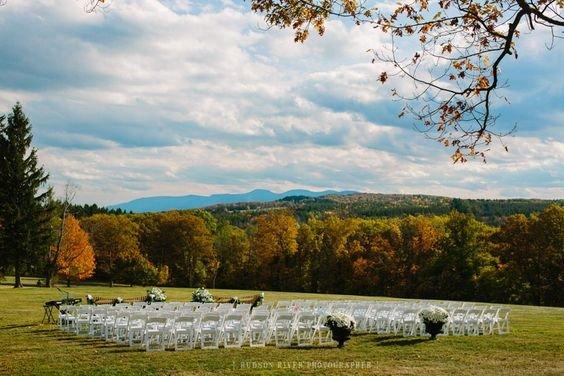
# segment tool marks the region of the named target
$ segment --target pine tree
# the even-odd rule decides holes
[[[51,189],[46,187],[48,175],[38,164],[36,149],[31,146],[32,138],[30,122],[23,112],[21,104],[17,103],[8,117],[0,117],[0,221],[3,225],[0,229],[1,258],[4,265],[13,268],[15,276],[14,287],[22,287],[21,276],[30,267],[36,267],[41,260],[41,256],[48,248],[51,235],[49,198],[51,197]]]

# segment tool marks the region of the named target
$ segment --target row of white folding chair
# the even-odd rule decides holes
[[[509,321],[505,314],[498,318],[492,310],[496,307],[490,307],[480,304],[460,302],[439,302],[429,301],[407,302],[396,301],[388,302],[378,302],[370,304],[367,309],[366,302],[349,302],[338,301],[329,303],[332,312],[342,312],[352,314],[357,322],[357,331],[384,332],[403,333],[407,335],[414,335],[424,331],[424,327],[418,315],[419,310],[430,305],[448,306],[459,307],[465,306],[469,309],[477,309],[487,314],[477,317],[475,313],[467,317],[464,332],[471,334],[491,334],[495,328],[501,333],[507,332],[509,325]],[[299,301],[278,303],[277,307],[289,307],[293,304],[295,308],[311,307],[310,302],[306,301]],[[461,308],[452,308],[451,317],[455,310]],[[444,334],[448,334],[448,325]]]
[[[175,323],[174,343],[176,349],[183,348],[194,348],[197,342],[201,348],[218,348],[221,343],[225,348],[236,347],[241,347],[246,339],[251,346],[264,346],[266,342],[267,324],[269,314],[264,311],[254,313],[249,316],[244,307],[239,310],[235,309],[226,313],[214,312],[205,313],[198,317],[198,313],[195,313],[191,316],[179,317]]]
[[[277,309],[272,312],[268,324],[268,332],[266,342],[274,344],[279,347],[288,347],[295,343],[299,346],[313,346],[314,344],[323,345],[332,342],[330,329],[324,325],[329,312],[318,309],[314,311],[301,311],[297,312],[291,309]]]
[[[144,343],[148,351],[155,349],[163,349],[167,346],[172,344],[176,350],[195,348],[197,344],[202,348],[218,348],[221,342],[224,347],[241,347],[245,334],[245,313],[233,311],[223,315],[218,312],[183,314],[171,318],[161,317],[148,317],[146,322],[144,339],[141,329],[143,325],[140,317],[133,317],[140,320],[139,326],[129,326],[129,344],[134,345]]]
[[[492,334],[497,330],[497,334],[505,334],[509,332],[510,328],[509,320],[510,308],[492,308],[482,309],[478,308],[464,309],[455,309],[450,315],[447,330],[454,335],[476,335],[483,334],[485,335]]]
[[[105,312],[109,310],[113,312],[117,310],[131,314],[136,312],[148,314],[150,312],[174,312],[187,310],[192,311],[191,309],[182,303],[173,304],[169,303],[158,303],[148,304],[144,302],[139,302],[132,304],[118,304],[115,306],[108,305],[96,306],[62,306],[60,310],[59,319],[59,326],[63,329],[73,331],[79,334],[90,334],[94,336],[101,336],[100,328],[105,316]],[[231,303],[220,308],[218,311],[224,314],[233,310],[244,313],[248,312],[249,305],[241,305],[235,309],[233,309]],[[203,312],[209,311],[216,305],[202,305],[198,304],[194,307]]]
[[[290,347],[294,342],[299,346],[313,346],[316,339],[319,344],[324,344],[329,335],[329,328],[325,327],[324,323],[324,319],[322,315],[316,315],[312,312],[302,311],[304,312],[279,311],[274,318],[273,323],[270,329],[267,341],[273,341],[277,347]]]
[[[355,316],[358,331],[367,330],[371,332],[386,333],[392,332],[396,334],[401,331],[405,335],[415,335],[422,330],[422,325],[414,309],[408,309],[418,305],[393,302],[362,303],[358,302],[351,304],[338,302],[317,306],[321,307],[310,313],[319,320],[312,326],[321,339],[329,331],[319,319],[323,315],[348,309]],[[136,326],[129,323],[129,317],[138,311],[146,314],[151,311],[155,312],[160,308],[162,313],[175,312],[177,316],[193,310],[187,308],[185,303],[179,311],[177,305],[176,310],[162,309],[168,306],[155,304],[149,307],[127,306],[119,316],[115,311],[117,307],[94,307],[90,306],[68,307],[61,307],[60,325],[64,328],[70,328],[78,334],[87,334],[120,341],[136,342]],[[447,328],[454,334],[491,334],[496,327],[499,333],[507,332],[509,328],[508,312],[502,316],[483,310],[480,316],[474,314],[464,316],[462,330],[460,324],[460,318],[454,315]],[[285,310],[275,310],[271,315],[267,306],[255,308],[254,312],[268,318],[266,339],[273,338],[278,338],[277,343],[282,343],[281,339],[272,335],[276,329],[281,336],[285,326],[280,323],[276,323],[277,313]],[[290,327],[291,335],[288,340],[300,338],[298,344],[304,343],[304,336],[296,331],[295,322],[297,316],[294,314],[294,324]],[[250,341],[248,330],[249,317],[244,315],[241,324],[244,328],[244,336]],[[224,315],[231,312],[237,312],[237,308],[233,310],[226,307],[218,312]],[[246,306],[238,308],[246,314]],[[130,339],[128,328],[132,328],[132,334]],[[336,310],[329,313],[328,306]],[[113,313],[105,316],[105,311]],[[207,305],[198,305],[198,309]],[[75,314],[70,313],[74,308]]]
[[[142,329],[139,325],[139,317],[144,317],[152,310],[144,308],[139,310],[131,309],[118,311],[114,308],[88,307],[79,307],[76,323],[76,334],[88,334],[92,336],[115,340],[119,342],[127,341],[131,344],[140,344],[142,335]],[[321,342],[328,332],[328,328],[324,327],[324,323],[321,319],[323,312],[306,312],[300,315],[293,313],[291,325],[283,325],[283,318],[278,318],[277,314],[272,315],[266,310],[258,308],[256,314],[262,313],[265,318],[271,316],[271,320],[268,326],[270,336],[276,331],[276,344],[282,345],[281,337],[284,328],[288,329],[286,341],[297,340],[299,345],[308,344],[313,335],[311,331],[317,331]],[[315,324],[302,322],[308,315],[315,317]],[[244,326],[248,324],[244,314],[240,323]],[[394,324],[388,327],[398,330],[398,326]],[[227,310],[223,312],[217,312],[221,315],[232,312]],[[345,306],[336,306],[337,311]],[[369,308],[363,307],[364,312]],[[163,310],[159,312],[166,314]],[[151,311],[156,314],[156,311]]]
[[[107,340],[114,340],[120,343],[126,343],[132,346],[145,346],[147,350],[163,348],[173,341],[176,327],[180,327],[183,320],[187,316],[178,311],[160,312],[143,309],[136,310],[132,309],[121,310],[98,308],[91,308],[89,319],[87,317],[88,307],[78,308],[77,324],[75,334],[88,334],[95,337],[101,337]],[[193,313],[192,323],[200,323],[201,313]],[[203,320],[204,333],[212,325],[207,325],[208,320]],[[220,322],[221,316],[216,313],[210,315],[217,316],[216,322]],[[201,329],[198,325],[198,334]]]

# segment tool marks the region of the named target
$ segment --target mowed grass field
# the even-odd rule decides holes
[[[564,309],[526,306],[513,306],[511,315],[512,333],[507,335],[467,337],[441,337],[435,341],[419,338],[407,338],[385,335],[366,334],[354,336],[344,348],[278,349],[274,347],[230,349],[154,352],[150,353],[116,344],[62,333],[53,325],[41,324],[44,301],[61,298],[57,289],[33,287],[14,289],[7,285],[0,285],[0,373],[12,375],[152,375],[273,374],[296,375],[300,374],[387,375],[436,374],[443,375],[564,375]],[[147,289],[140,287],[106,287],[90,285],[66,289],[76,296],[83,297],[87,294],[108,297],[132,297],[144,295]],[[266,292],[266,302],[294,299],[382,299],[375,297],[369,297],[272,292]],[[189,301],[193,289],[181,288],[164,288],[170,301]],[[225,296],[243,296],[256,292],[229,290],[212,290],[215,294]]]

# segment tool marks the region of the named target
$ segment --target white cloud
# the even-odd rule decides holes
[[[452,166],[447,151],[389,115],[395,112],[386,89],[375,81],[384,66],[372,63],[366,50],[385,41],[369,27],[352,28],[339,21],[331,21],[325,38],[316,37],[302,45],[293,43],[290,31],[260,31],[261,18],[249,12],[245,4],[226,2],[222,5],[186,1],[116,0],[107,14],[85,14],[79,2],[59,7],[53,0],[11,2],[0,14],[0,25],[11,32],[0,36],[2,45],[16,39],[23,42],[5,50],[6,57],[0,66],[8,74],[0,78],[0,109],[7,110],[16,99],[23,102],[32,119],[42,161],[51,173],[53,184],[60,189],[69,178],[80,186],[80,202],[113,203],[142,196],[153,195],[243,191],[259,187],[281,190],[295,187],[352,189],[369,191],[442,194],[467,197],[499,197],[510,196],[562,197],[564,193],[562,159],[564,151],[561,140],[529,135],[507,139],[511,153],[495,152],[486,166],[478,162]],[[556,126],[561,116],[555,114],[551,124]]]

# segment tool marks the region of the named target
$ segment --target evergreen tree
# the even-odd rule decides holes
[[[51,236],[49,199],[51,195],[51,188],[44,189],[49,175],[38,164],[36,149],[31,146],[32,138],[30,122],[23,112],[21,105],[17,102],[5,123],[6,117],[0,117],[0,220],[2,224],[0,230],[1,258],[4,265],[13,268],[15,275],[14,287],[22,287],[21,276],[29,266],[35,267],[39,265],[42,255],[48,248]]]

